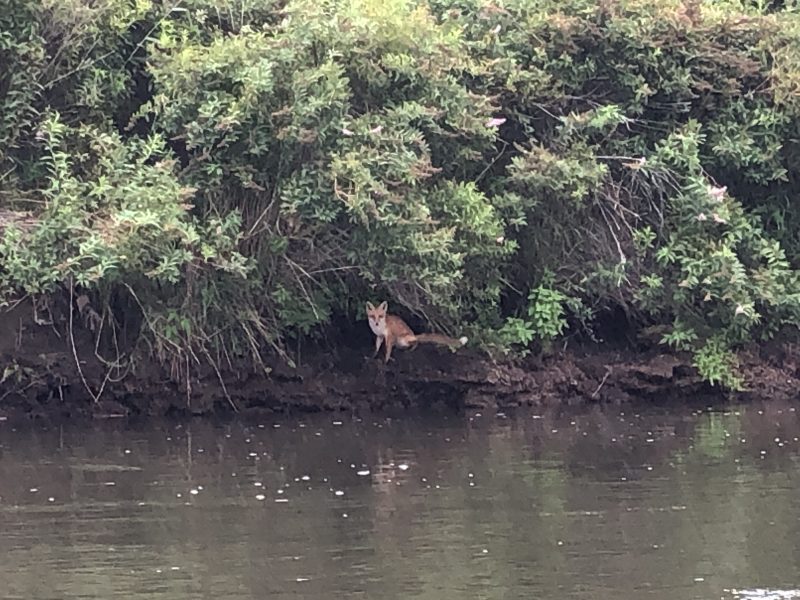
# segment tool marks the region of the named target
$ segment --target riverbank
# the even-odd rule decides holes
[[[372,344],[365,326],[359,335],[333,339],[295,355],[296,368],[276,359],[267,373],[233,365],[220,369],[189,363],[192,376],[140,359],[132,369],[118,371],[99,360],[89,330],[75,326],[72,337],[67,329],[35,323],[21,306],[0,318],[0,357],[3,373],[0,389],[0,418],[95,416],[99,418],[138,416],[207,415],[223,413],[304,412],[402,408],[497,409],[567,403],[621,402],[644,399],[663,404],[699,400],[717,402],[729,399],[795,399],[800,393],[800,352],[794,344],[785,341],[756,346],[740,354],[746,392],[728,393],[705,383],[692,366],[688,355],[665,353],[663,347],[621,345],[567,346],[549,355],[521,360],[494,361],[483,352],[470,346],[456,353],[429,347],[396,353],[389,365],[371,357]]]

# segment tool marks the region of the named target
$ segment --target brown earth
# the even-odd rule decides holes
[[[563,403],[618,402],[643,399],[654,402],[718,402],[730,399],[791,400],[800,397],[800,349],[790,342],[777,342],[749,349],[741,354],[741,367],[748,391],[730,394],[702,382],[686,356],[666,353],[660,347],[614,348],[603,345],[564,350],[547,356],[517,361],[494,361],[481,351],[467,347],[455,353],[430,347],[396,353],[388,366],[370,357],[372,345],[368,330],[357,339],[304,353],[296,369],[277,361],[269,374],[248,369],[229,369],[218,374],[212,367],[195,366],[188,384],[185,377],[171,377],[165,368],[150,362],[141,362],[128,374],[110,370],[96,358],[92,333],[76,322],[73,338],[64,326],[36,324],[30,302],[0,315],[0,419],[31,417],[95,416],[102,417],[143,415],[192,414],[341,410],[441,407],[505,409],[518,406]]]

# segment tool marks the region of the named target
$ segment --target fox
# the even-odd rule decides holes
[[[431,343],[456,348],[466,345],[468,338],[463,336],[457,339],[439,334],[415,334],[400,316],[387,314],[388,308],[388,303],[384,301],[376,307],[370,302],[366,302],[366,311],[369,325],[376,338],[373,358],[377,357],[380,347],[385,344],[385,363],[389,362],[394,345],[402,349],[415,347],[418,343]]]

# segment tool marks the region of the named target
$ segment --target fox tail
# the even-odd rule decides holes
[[[467,343],[468,339],[467,337],[461,337],[457,339],[439,334],[427,334],[419,334],[415,336],[415,341],[419,343],[429,343],[453,347],[458,347],[463,346]]]

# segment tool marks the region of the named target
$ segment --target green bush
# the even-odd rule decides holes
[[[794,3],[547,0],[391,0],[288,0],[191,0],[167,7],[151,0],[60,1],[4,0],[0,16],[0,127],[0,215],[6,221],[0,241],[0,291],[5,299],[70,293],[74,284],[113,327],[135,307],[143,323],[138,344],[173,365],[208,360],[215,364],[249,355],[260,365],[267,348],[284,356],[288,339],[318,335],[334,317],[361,318],[363,298],[379,296],[445,330],[465,329],[482,347],[525,352],[573,330],[591,330],[595,317],[622,308],[632,327],[669,326],[662,342],[694,354],[696,367],[710,382],[739,387],[735,350],[750,339],[770,336],[800,318],[800,211],[793,203],[800,189],[800,16]]]

